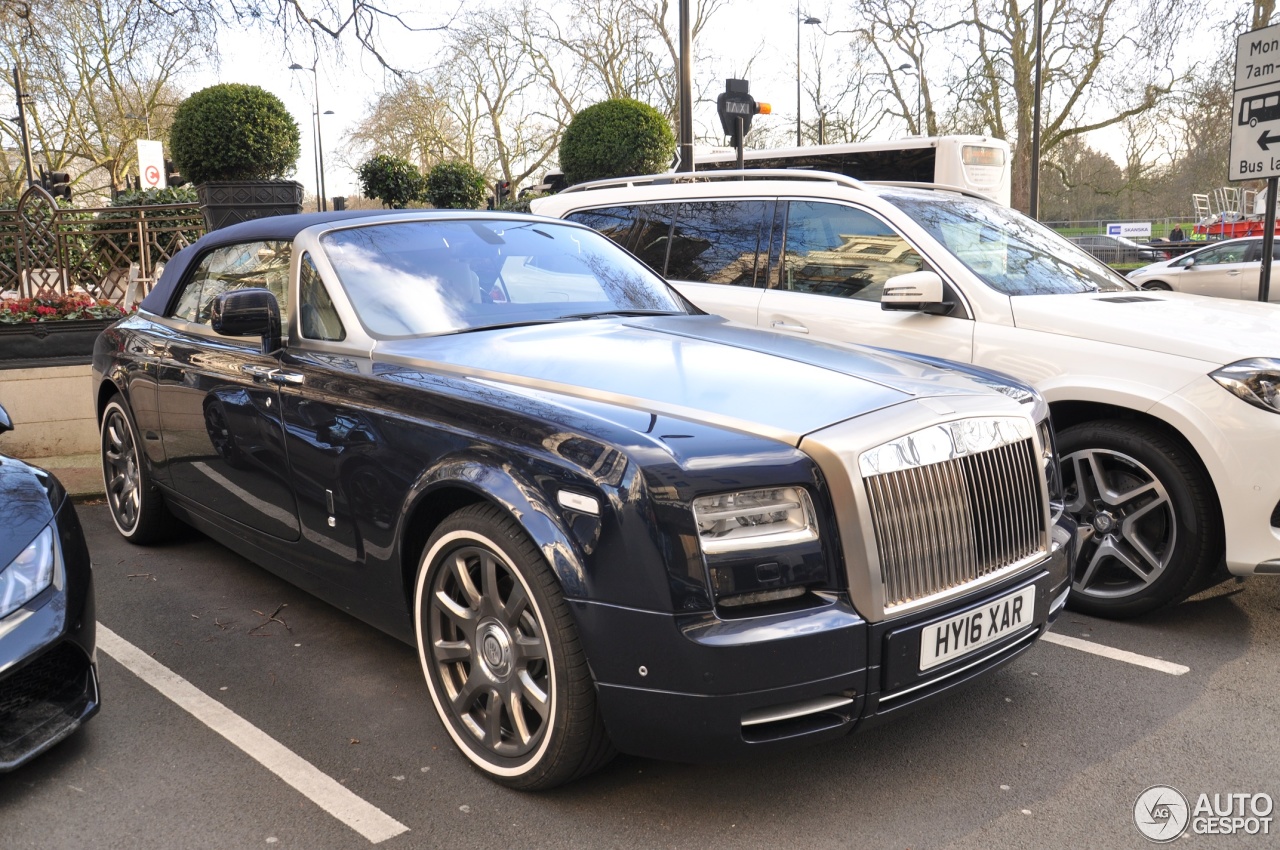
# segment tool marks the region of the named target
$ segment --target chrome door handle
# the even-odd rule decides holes
[[[771,327],[775,329],[790,331],[807,334],[809,331],[807,327],[802,325],[778,321],[773,321]]]
[[[276,368],[253,364],[243,364],[240,368],[242,372],[252,377],[255,382],[270,381],[281,384],[300,385],[304,383],[304,377],[301,373],[289,372]]]

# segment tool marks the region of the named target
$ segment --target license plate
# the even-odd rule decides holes
[[[940,622],[925,627],[921,634],[919,670],[923,671],[963,656],[1033,623],[1036,589],[1033,585]]]

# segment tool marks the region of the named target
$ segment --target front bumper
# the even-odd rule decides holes
[[[1280,450],[1280,415],[1253,407],[1232,395],[1206,375],[1162,402],[1152,412],[1174,425],[1191,443],[1208,470],[1220,502],[1225,538],[1225,564],[1233,575],[1280,574]]]
[[[72,503],[66,500],[56,515],[58,542],[54,584],[17,611],[0,621],[0,772],[12,771],[70,735],[99,710],[100,700],[95,655],[95,607],[89,557]]]
[[[879,722],[910,707],[918,707],[1000,667],[1028,650],[1056,617],[1066,600],[1074,531],[1069,518],[1056,526],[1051,554],[1034,567],[1004,581],[912,615],[875,624],[867,623],[842,597],[803,611],[730,621],[710,615],[670,615],[583,601],[572,602],[580,633],[597,682],[598,702],[611,739],[619,750],[636,755],[685,762],[714,761],[821,742]],[[1035,615],[1027,626],[971,653],[921,672],[918,655],[923,628],[1031,585],[1035,590]]]

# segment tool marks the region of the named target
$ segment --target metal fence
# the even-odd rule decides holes
[[[40,186],[27,189],[14,210],[0,210],[0,295],[24,297],[47,297],[83,292],[127,308],[146,295],[167,261],[178,251],[197,240],[206,230],[198,207],[184,204],[123,207],[64,209]]]

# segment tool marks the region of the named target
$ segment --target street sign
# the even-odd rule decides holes
[[[163,188],[166,184],[162,142],[155,140],[141,140],[137,140],[137,148],[140,184],[142,189]]]
[[[1244,33],[1237,38],[1237,45],[1229,168],[1228,179],[1232,181],[1250,180],[1280,176],[1280,24]]]

